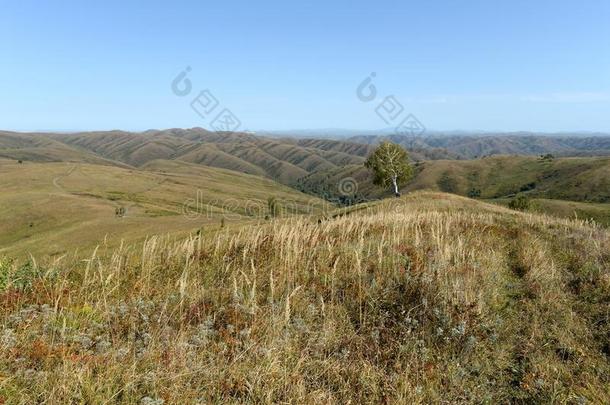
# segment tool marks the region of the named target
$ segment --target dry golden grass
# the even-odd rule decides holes
[[[321,210],[325,204],[322,200],[299,192],[268,179],[236,172],[173,161],[151,161],[145,169],[129,169],[91,164],[14,162],[0,159],[0,178],[3,182],[0,197],[0,255],[19,257],[50,255],[56,257],[71,253],[77,248],[91,250],[103,240],[111,247],[118,247],[123,240],[131,242],[143,240],[146,236],[169,233],[186,235],[199,229],[204,231],[217,230],[223,216],[228,224],[263,220],[268,197],[276,197],[278,204],[290,215]],[[125,215],[117,216],[115,211],[121,207]]]
[[[610,233],[594,224],[513,212],[501,207],[439,193],[415,193],[399,200],[391,200],[319,223],[306,216],[176,241],[159,237],[148,238],[141,249],[120,246],[109,258],[92,253],[84,262],[59,261],[24,265],[3,261],[1,269],[0,403],[135,403],[148,404],[219,403],[505,403],[509,402],[604,403],[610,395],[610,321]]]

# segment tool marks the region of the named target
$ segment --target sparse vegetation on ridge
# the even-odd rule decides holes
[[[610,233],[594,224],[519,212],[447,194],[416,193],[400,199],[385,201],[318,224],[310,218],[278,220],[259,227],[225,228],[212,235],[198,235],[179,241],[151,237],[139,251],[123,246],[106,259],[93,252],[86,262],[34,262],[30,270],[19,273],[19,264],[2,261],[0,368],[0,397],[7,403],[166,403],[431,403],[503,403],[510,402],[603,403],[610,394],[610,327],[608,321],[610,289]]]

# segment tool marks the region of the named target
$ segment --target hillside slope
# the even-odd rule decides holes
[[[140,240],[148,235],[163,233],[185,233],[219,227],[222,217],[228,223],[263,220],[268,213],[267,198],[276,197],[278,210],[287,215],[310,213],[323,209],[325,204],[321,200],[261,177],[181,162],[157,160],[149,162],[144,169],[129,169],[110,166],[72,163],[17,163],[0,159],[0,176],[3,188],[0,198],[0,254],[24,255],[29,253],[58,255],[102,244],[112,247],[124,241]]]
[[[11,403],[18,397],[25,403],[42,398],[49,402],[198,403],[604,403],[610,395],[610,232],[581,222],[513,212],[496,206],[441,193],[417,193],[401,199],[385,201],[320,224],[306,217],[239,229],[227,229],[178,242],[153,237],[138,251],[123,247],[108,258],[91,257],[90,261],[22,265],[5,261],[0,264],[1,323],[6,326],[0,353],[0,369],[5,377],[0,385],[0,397]]]
[[[259,175],[293,186],[302,178],[314,173],[340,171],[345,166],[361,164],[380,140],[387,139],[400,144],[409,150],[412,161],[449,160],[459,160],[506,154],[535,155],[551,153],[568,156],[593,156],[610,154],[610,136],[585,137],[579,136],[542,136],[522,134],[504,134],[480,136],[467,136],[463,135],[445,136],[410,137],[397,135],[352,137],[347,140],[273,138],[244,133],[211,132],[201,128],[177,129],[151,130],[143,132],[105,131],[74,133],[37,133],[25,134],[4,131],[0,132],[0,157],[33,161],[77,161],[139,167],[153,160],[178,160]]]
[[[526,192],[532,196],[577,201],[586,201],[604,203],[610,202],[610,157],[590,158],[568,158],[544,159],[532,157],[501,156],[467,161],[445,161],[425,162],[420,165],[417,177],[408,186],[408,190],[433,189],[465,195],[473,188],[480,189],[482,198],[497,198],[514,195],[520,192]]]
[[[140,167],[154,160],[178,160],[268,177],[284,184],[292,184],[299,178],[315,171],[334,168],[347,164],[361,164],[364,160],[363,151],[368,151],[368,146],[337,141],[333,147],[326,144],[321,147],[314,143],[302,143],[291,140],[282,140],[260,137],[245,133],[232,133],[212,132],[199,128],[188,129],[152,130],[140,133],[120,131],[87,132],[77,133],[51,133],[27,134],[4,132],[0,133],[0,157],[33,161],[65,161],[114,162],[122,166]],[[24,146],[35,141],[37,148],[27,153]],[[15,149],[15,144],[22,145],[20,150]],[[75,154],[83,155],[78,159],[73,158]]]
[[[544,159],[520,156],[496,156],[477,160],[429,161],[417,163],[414,178],[403,186],[403,191],[408,192],[419,190],[437,190],[467,196],[472,196],[507,205],[516,194],[526,194],[532,201],[530,210],[565,217],[591,219],[606,226],[610,226],[610,158],[566,158]],[[301,178],[296,186],[299,190],[345,204],[369,201],[392,196],[391,191],[372,184],[372,174],[361,165],[349,165],[344,167],[316,172]]]
[[[0,131],[0,158],[26,161],[43,162],[57,162],[61,161],[112,165],[123,166],[128,166],[118,162],[109,160],[88,151],[75,148],[44,136],[8,132],[4,131]]]
[[[416,166],[414,179],[403,185],[404,191],[411,191],[427,189],[453,193],[466,196],[475,194],[478,198],[489,199],[499,199],[512,197],[519,193],[527,193],[531,198],[610,204],[610,158],[605,157],[541,159],[537,157],[515,156],[497,156],[482,159],[470,160],[440,160],[420,162]],[[361,165],[349,165],[344,167],[316,172],[300,179],[297,186],[301,190],[326,198],[335,199],[342,197],[340,186],[345,179],[352,179],[356,185],[356,191],[352,197],[357,201],[361,201],[390,196],[391,192],[372,184],[372,174]]]

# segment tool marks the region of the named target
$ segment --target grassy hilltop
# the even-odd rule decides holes
[[[418,192],[396,200],[387,200],[320,223],[309,217],[282,218],[256,227],[226,228],[174,242],[160,237],[149,238],[140,249],[123,246],[106,258],[92,253],[86,262],[63,259],[26,265],[3,261],[0,283],[0,321],[4,326],[0,349],[0,397],[4,403],[200,403],[439,403],[549,403],[604,403],[610,395],[610,232],[590,223],[511,211],[502,207],[438,192]]]

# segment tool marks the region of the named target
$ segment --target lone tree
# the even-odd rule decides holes
[[[365,163],[365,167],[373,171],[374,175],[374,184],[380,185],[384,187],[388,187],[392,185],[396,197],[400,196],[398,185],[399,182],[404,182],[411,178],[413,174],[413,169],[408,160],[408,154],[406,150],[398,145],[387,141],[381,143],[369,157]]]

